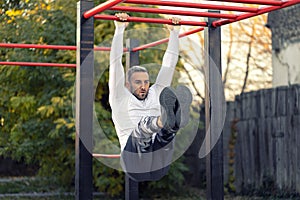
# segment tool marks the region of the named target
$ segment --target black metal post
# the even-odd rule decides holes
[[[126,67],[127,69],[125,70],[128,70],[128,68],[136,65],[139,65],[139,51],[133,52],[130,50],[132,49],[139,46],[139,41],[135,39],[130,39],[130,38],[126,40],[126,47],[130,49],[129,50],[127,54],[126,55]]]
[[[211,117],[211,109],[213,98],[223,98],[218,95],[223,88],[220,88],[220,80],[216,80],[219,78],[215,73],[221,73],[221,27],[216,28],[211,26],[211,23],[216,19],[208,18],[208,26],[205,30],[205,44],[206,56],[205,61],[206,73],[206,82],[207,84],[205,97],[206,131],[210,131],[210,137],[207,143],[207,148],[212,149],[210,153],[206,157],[206,172],[207,194],[207,199],[218,200],[224,199],[223,170],[223,144],[222,133],[214,147],[210,142],[216,140],[215,138],[216,126],[216,122]],[[217,12],[215,11],[208,11],[211,12]]]
[[[94,45],[94,23],[93,18],[85,19],[82,17],[84,12],[94,7],[94,2],[89,0],[82,0],[77,3],[77,52],[76,89],[76,139],[75,143],[76,159],[76,164],[75,168],[76,172],[75,179],[75,200],[93,200],[92,164],[92,146],[93,124],[93,115],[94,91],[93,87],[94,55],[93,51]]]
[[[126,70],[128,70],[128,68],[137,65],[139,65],[139,52],[132,52],[131,49],[136,47],[139,46],[139,41],[134,39],[127,39],[126,42],[126,46],[129,50],[127,54],[126,55]],[[125,200],[138,200],[139,198],[139,183],[133,180],[126,174],[125,175]]]
[[[139,183],[133,180],[126,174],[125,175],[125,200],[138,200],[139,198]]]

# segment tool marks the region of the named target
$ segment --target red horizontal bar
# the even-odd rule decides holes
[[[236,15],[232,14],[213,13],[203,12],[188,11],[178,10],[163,9],[153,8],[144,8],[138,7],[120,6],[115,6],[109,9],[112,10],[123,11],[132,12],[136,12],[151,13],[166,14],[179,15],[190,16],[205,17],[222,18],[226,18],[233,19],[237,17]]]
[[[146,5],[152,5],[169,6],[178,7],[197,8],[202,9],[221,10],[231,11],[250,12],[257,12],[257,8],[247,7],[243,6],[236,6],[216,5],[199,3],[179,2],[168,1],[164,1],[156,0],[157,1],[151,0],[126,0],[125,3],[139,4]]]
[[[93,155],[92,153],[93,157],[98,158],[120,158],[120,154],[99,154],[93,153]]]
[[[0,43],[0,47],[13,48],[29,48],[46,49],[50,49],[67,50],[76,50],[76,46],[72,46],[56,45],[49,45],[33,44],[24,44],[8,43]]]
[[[76,46],[72,46],[56,45],[49,45],[31,44],[26,44],[8,43],[0,43],[0,47],[9,48],[27,48],[44,49],[49,49],[66,50],[76,50]],[[95,47],[94,50],[99,51],[110,51],[110,47]],[[123,49],[126,51],[127,51],[127,49]]]
[[[110,51],[111,49],[111,47],[94,47],[94,50],[97,51]],[[128,48],[124,48],[123,51],[126,52],[128,51]]]
[[[117,5],[117,4],[122,2],[126,0],[109,0],[99,5],[88,11],[86,11],[83,15],[85,19],[86,17],[86,19],[91,17],[98,13],[99,13],[115,5]]]
[[[58,63],[49,63],[33,62],[14,62],[4,61],[0,61],[0,65],[6,65],[23,66],[28,66],[45,67],[54,67],[71,68],[76,68],[76,64],[72,64]]]
[[[239,15],[236,19],[225,19],[217,20],[212,23],[212,26],[216,27],[242,20],[253,17],[259,15],[267,13],[271,11],[272,11],[287,7],[300,3],[300,0],[289,0],[291,1],[287,1],[281,6],[269,6],[262,8],[261,7],[257,13],[248,13]]]
[[[278,0],[280,1],[268,0],[211,0],[214,1],[229,2],[237,3],[252,4],[267,5],[280,6],[285,2],[283,1],[282,1]]]
[[[97,51],[109,51],[112,49],[109,47],[94,47],[94,50]],[[124,48],[124,51],[128,51],[128,49],[126,48]]]
[[[180,38],[186,36],[199,32],[204,30],[204,29],[202,26],[201,28],[197,28],[183,33],[179,35]]]
[[[166,39],[158,40],[158,41],[143,45],[140,46],[132,49],[133,52],[143,50],[147,48],[152,47],[165,43],[169,41],[169,38],[164,38]],[[201,28],[197,28],[192,30],[179,35],[180,38],[188,35],[193,34],[200,31],[204,30],[204,29],[202,26]]]
[[[141,22],[150,23],[167,24],[173,24],[171,20],[169,19],[150,18],[148,18],[134,17],[130,17],[126,20],[129,22]],[[189,21],[185,21],[181,20],[179,24],[179,25],[183,25],[200,26],[207,26],[207,23],[205,22]],[[95,15],[94,17],[95,19],[110,20],[119,20],[119,18],[115,16],[107,15]]]

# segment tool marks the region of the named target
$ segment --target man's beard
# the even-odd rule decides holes
[[[148,94],[148,92],[146,92],[144,93],[144,97],[141,98],[141,97],[136,94],[135,90],[131,87],[130,89],[132,94],[139,100],[143,100],[147,98]]]
[[[139,100],[145,100],[147,97],[148,96],[148,92],[145,93],[143,98],[139,97],[135,92],[131,93]]]

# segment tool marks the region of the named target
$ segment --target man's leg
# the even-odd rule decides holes
[[[157,180],[152,177],[153,149],[152,144],[153,146],[153,135],[161,130],[157,125],[158,117],[154,116],[149,116],[147,117],[143,117],[138,124],[136,128],[132,133],[128,139],[125,147],[121,155],[121,161],[123,168],[132,179],[136,181],[140,181]]]
[[[153,156],[152,165],[152,169],[160,169],[152,171],[152,178],[156,180],[158,180],[165,176],[168,172],[170,167],[170,165],[172,162],[176,132],[167,130],[163,128],[160,132],[156,134],[156,136],[152,145]]]
[[[153,152],[159,151],[159,156],[153,156],[152,169],[155,169],[161,167],[160,173],[154,172],[152,175],[152,177],[159,179],[167,173],[169,169],[169,165],[171,164],[173,156],[175,138],[174,138],[179,128],[186,126],[189,120],[189,115],[190,105],[192,101],[192,95],[190,91],[187,87],[183,86],[178,86],[175,90],[169,87],[165,88],[162,92],[160,98],[160,103],[162,106],[162,122],[164,126],[159,133],[157,133],[153,143],[152,148]]]
[[[133,180],[138,181],[153,181],[158,180],[165,176],[169,170],[169,166],[172,161],[174,147],[173,146],[174,141],[175,133],[171,133],[165,129],[161,129],[156,135],[152,143],[152,139],[151,144],[147,144],[145,149],[145,145],[140,145],[141,140],[136,138],[131,135],[127,142],[126,146],[121,156],[122,160],[123,167],[127,173]]]

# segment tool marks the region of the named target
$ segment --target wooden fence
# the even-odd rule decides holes
[[[223,130],[224,148],[224,182],[229,185],[238,192],[248,192],[270,190],[276,191],[280,190],[290,193],[296,193],[300,194],[300,85],[293,85],[288,87],[281,87],[269,89],[265,89],[254,92],[245,93],[236,97],[235,101],[227,103],[227,113],[225,125]]]

